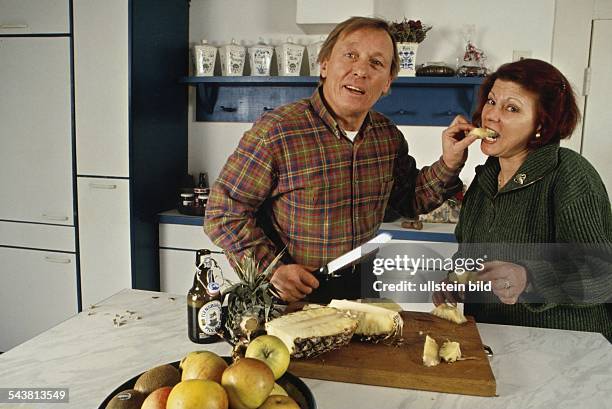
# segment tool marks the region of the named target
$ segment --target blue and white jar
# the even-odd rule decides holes
[[[416,59],[417,51],[419,43],[413,42],[409,42],[405,43],[397,43],[397,47],[399,56],[399,63],[400,69],[398,73],[398,76],[412,77],[416,75]]]
[[[193,49],[194,72],[195,76],[213,76],[217,52],[217,48],[207,43],[207,40],[202,40],[200,45],[195,45]]]
[[[278,70],[278,76],[299,76],[305,47],[302,45],[292,43],[290,38],[287,42],[277,47],[276,47]]]
[[[272,58],[274,50],[274,47],[267,45],[261,41],[248,49],[251,74],[253,76],[270,76],[270,71]]]
[[[231,44],[225,45],[220,48],[220,57],[222,73],[223,76],[242,76],[244,68],[245,62],[246,51],[244,47],[236,43],[236,42],[233,38]]]

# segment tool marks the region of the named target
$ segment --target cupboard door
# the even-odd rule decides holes
[[[129,84],[128,71],[129,67],[128,8],[130,2],[123,0],[73,0],[75,92],[75,112],[77,167],[77,176],[100,176],[129,177],[129,127],[128,123],[129,111],[128,90]]]
[[[0,123],[2,127],[0,134],[0,186],[2,190],[0,197],[0,219],[54,224],[73,225],[71,105],[70,90],[70,49],[69,38],[55,37],[2,37],[0,41],[0,93],[2,100],[0,107]]]
[[[129,198],[129,181],[121,179],[89,178],[79,177],[77,182],[78,194],[80,262],[82,304],[84,308],[96,303],[125,288],[131,288],[131,262]]]
[[[0,351],[5,351],[56,325],[77,313],[78,309],[76,279],[76,259],[74,253],[47,252],[41,251],[10,248],[0,248],[0,279],[2,283],[0,287]]]
[[[65,34],[70,32],[69,23],[69,0],[46,0],[42,4],[40,0],[0,0],[0,34]]]

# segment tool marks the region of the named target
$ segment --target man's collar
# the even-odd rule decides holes
[[[323,97],[323,86],[319,85],[310,98],[310,102],[315,112],[338,138],[342,138],[342,133],[344,132],[336,120],[332,110],[328,106]],[[368,112],[360,129],[365,129],[372,123],[371,112]]]

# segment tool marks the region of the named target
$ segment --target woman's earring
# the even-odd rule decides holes
[[[540,132],[538,132],[540,131],[536,132],[535,137],[536,138],[540,138],[541,136]]]

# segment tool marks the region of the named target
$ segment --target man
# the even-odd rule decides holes
[[[353,17],[337,26],[328,37],[318,57],[322,83],[310,98],[286,105],[266,114],[246,133],[224,167],[210,194],[204,224],[205,231],[215,243],[239,260],[247,250],[252,252],[265,268],[281,250],[286,249],[285,257],[272,275],[271,282],[285,302],[307,298],[324,302],[332,297],[357,298],[360,279],[347,274],[342,280],[318,281],[311,272],[344,253],[374,237],[382,221],[387,203],[402,215],[412,216],[432,210],[462,187],[458,174],[467,157],[466,147],[476,138],[453,139],[453,135],[473,127],[466,123],[454,123],[443,135],[443,157],[431,166],[418,170],[401,132],[386,117],[370,110],[380,97],[387,93],[398,70],[397,50],[386,22],[380,19]]]

